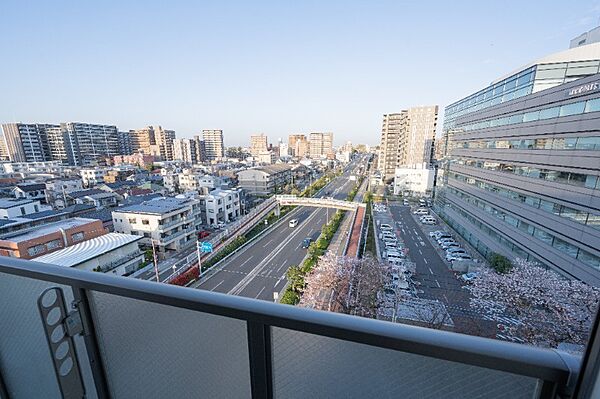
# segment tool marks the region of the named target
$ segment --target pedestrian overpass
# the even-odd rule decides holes
[[[299,197],[292,195],[276,195],[275,198],[279,205],[284,206],[303,206],[323,208],[332,208],[350,211],[355,211],[360,207],[364,207],[367,205],[363,203],[327,198]]]

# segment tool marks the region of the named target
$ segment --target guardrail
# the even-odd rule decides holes
[[[262,219],[266,213],[270,212],[277,204],[274,198],[270,198],[265,201],[256,207],[242,219],[228,226],[226,230],[208,240],[213,246],[213,252],[201,255],[202,263],[215,256],[219,249],[227,245],[238,237],[246,232],[255,226],[258,219]],[[197,267],[198,260],[195,252],[169,267],[173,267],[177,270],[163,281],[169,283],[176,277],[186,272],[193,267]],[[232,233],[230,229],[234,231]]]
[[[0,347],[3,360],[0,364],[0,394],[4,397],[61,397],[116,397],[189,396],[189,392],[205,392],[208,396],[223,397],[283,398],[316,395],[322,397],[444,397],[478,397],[495,398],[518,397],[541,398],[570,398],[580,368],[580,358],[558,351],[438,330],[283,305],[252,299],[78,270],[7,257],[0,258]],[[59,285],[69,303],[43,301],[46,293]],[[62,335],[43,336],[48,322],[61,327]],[[60,304],[63,310],[50,318],[49,308]],[[53,359],[64,359],[63,342],[70,363]],[[64,311],[71,303],[75,306],[69,314]],[[49,316],[40,318],[41,309]]]

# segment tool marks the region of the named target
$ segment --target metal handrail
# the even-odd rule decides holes
[[[546,384],[555,385],[564,390],[578,372],[579,358],[559,351],[494,340],[485,338],[340,314],[295,307],[207,291],[186,288],[140,280],[88,272],[30,261],[0,256],[0,273],[4,273],[67,285],[77,289],[97,291],[125,297],[238,319],[271,327],[278,327],[430,357],[541,379]]]

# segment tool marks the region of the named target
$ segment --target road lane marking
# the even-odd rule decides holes
[[[437,285],[439,289],[440,287],[441,289],[441,287],[438,281],[436,279],[435,281]]]
[[[423,259],[426,265],[427,263],[428,265],[427,259],[423,258]]]
[[[263,244],[263,248],[266,248],[273,240],[274,242],[274,238],[270,240],[264,245]]]
[[[422,251],[420,250],[422,249],[418,249],[418,252],[422,255],[423,255]]]
[[[211,291],[213,291],[217,289],[225,280],[223,280],[210,290]]]
[[[295,229],[290,236],[286,237],[270,254],[256,266],[233,288],[227,293],[230,294],[237,295],[240,293],[250,284],[254,277],[260,274],[279,253],[303,230],[301,229]],[[306,222],[311,221],[319,214],[319,210],[315,210],[305,221],[305,225],[307,224]]]
[[[264,286],[254,298],[255,298],[255,299],[259,297],[261,293],[265,290],[266,286]]]
[[[429,267],[428,267],[430,274],[432,274],[433,276],[433,272],[431,268]]]

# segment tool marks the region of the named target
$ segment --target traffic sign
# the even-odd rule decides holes
[[[213,244],[210,242],[200,242],[199,245],[201,251],[204,252],[212,252],[213,250]]]

